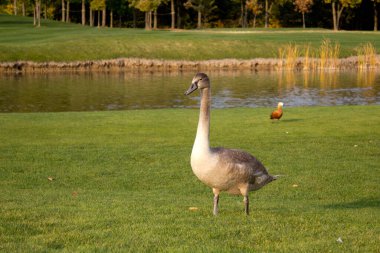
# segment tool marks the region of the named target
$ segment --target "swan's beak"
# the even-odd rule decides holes
[[[189,88],[184,94],[187,95],[191,94],[193,92],[198,89],[198,86],[196,82],[195,82],[191,84]]]

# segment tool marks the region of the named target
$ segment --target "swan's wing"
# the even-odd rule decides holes
[[[254,177],[256,175],[260,175],[267,172],[265,168],[260,161],[250,154],[244,151],[236,149],[217,148],[213,148],[212,151],[218,154],[221,164],[228,164],[228,167],[235,170],[240,170],[244,171],[244,174],[249,174],[250,177]]]

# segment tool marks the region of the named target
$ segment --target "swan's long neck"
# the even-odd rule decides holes
[[[193,152],[196,151],[204,152],[209,151],[210,147],[209,143],[210,121],[210,113],[211,93],[211,89],[209,88],[205,88],[200,90],[201,96],[200,110],[199,119],[196,136],[193,148]]]

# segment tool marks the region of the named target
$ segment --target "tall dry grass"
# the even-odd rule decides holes
[[[279,65],[280,69],[292,69],[315,70],[338,69],[344,67],[343,61],[340,57],[341,47],[338,42],[332,42],[325,38],[317,50],[312,50],[310,44],[304,45],[288,44],[278,49],[279,53],[280,63]],[[356,48],[357,54],[357,58],[356,63],[359,69],[375,68],[378,64],[377,56],[375,47],[371,43],[367,43]]]
[[[358,68],[361,69],[371,68],[375,68],[377,63],[376,50],[374,46],[370,43],[367,43],[362,45],[356,49],[358,58]]]
[[[289,69],[293,69],[297,67],[297,61],[300,56],[300,53],[299,48],[297,45],[293,44],[288,44],[284,47],[279,48],[280,65],[282,68]]]
[[[339,67],[340,44],[336,42],[334,43],[327,39],[323,40],[321,45],[319,49],[319,56],[320,60],[319,67],[321,69],[335,69]]]

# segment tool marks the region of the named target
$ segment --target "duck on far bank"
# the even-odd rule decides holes
[[[274,119],[280,120],[281,116],[282,118],[283,113],[282,108],[284,104],[283,102],[279,102],[276,110],[275,110],[271,113],[270,118],[271,119],[273,120]]]

